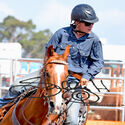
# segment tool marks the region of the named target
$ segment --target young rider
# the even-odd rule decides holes
[[[82,86],[87,85],[89,80],[93,79],[101,70],[104,64],[103,60],[102,47],[101,43],[99,39],[92,31],[92,29],[94,25],[98,20],[98,18],[94,10],[90,5],[86,4],[79,4],[73,8],[71,15],[71,25],[68,27],[66,27],[62,28],[55,32],[55,33],[49,42],[47,43],[46,48],[50,46],[51,45],[53,45],[55,50],[58,54],[62,54],[64,52],[65,48],[67,45],[71,45],[70,49],[70,53],[67,61],[68,63],[69,76],[68,81],[73,80],[71,79],[78,81],[81,87]],[[68,110],[68,116],[67,120],[65,124],[72,125],[77,125],[79,121],[78,116],[79,115],[80,103],[70,103],[70,107]]]

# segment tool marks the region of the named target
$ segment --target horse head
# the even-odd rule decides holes
[[[62,105],[64,104],[63,102],[62,95],[64,90],[63,89],[64,87],[66,84],[67,83],[63,81],[66,81],[68,74],[68,69],[67,64],[66,62],[69,54],[69,50],[70,46],[68,45],[65,50],[63,54],[61,55],[60,55],[55,52],[54,51],[53,46],[50,46],[47,50],[45,62],[44,67],[44,72],[43,70],[45,81],[45,87],[47,92],[47,96],[49,99],[49,110],[51,113],[55,113],[59,114],[61,109],[62,109]],[[65,83],[65,85],[63,84],[63,88],[62,86],[62,82],[63,83]]]

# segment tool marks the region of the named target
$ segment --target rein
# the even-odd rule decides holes
[[[18,119],[17,118],[16,113],[16,109],[20,101],[25,98],[26,94],[31,91],[34,90],[34,86],[33,88],[28,89],[28,91],[25,91],[22,95],[22,97],[21,95],[15,106],[13,110],[11,120],[12,118],[13,125],[21,125]],[[26,119],[23,112],[22,113],[24,118],[30,125],[34,125],[32,123],[27,120]],[[27,103],[27,99],[23,106],[24,108],[25,103]]]

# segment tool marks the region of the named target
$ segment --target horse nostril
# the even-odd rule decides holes
[[[55,107],[54,104],[54,102],[50,101],[50,105],[53,109]]]

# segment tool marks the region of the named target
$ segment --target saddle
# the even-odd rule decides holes
[[[79,80],[81,80],[82,76],[82,73],[78,73],[70,71],[69,70],[69,75],[70,75],[78,79]]]
[[[14,104],[14,102],[10,102],[0,108],[0,122],[2,120],[5,115]]]

